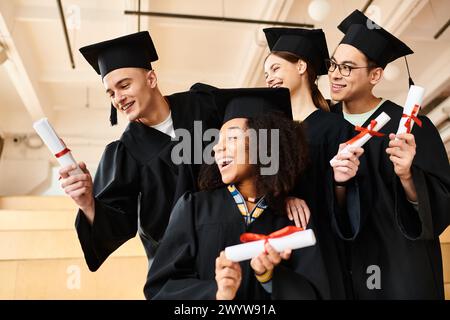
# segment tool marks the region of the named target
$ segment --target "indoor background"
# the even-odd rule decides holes
[[[109,123],[109,101],[99,77],[77,50],[82,46],[138,31],[149,30],[159,55],[159,60],[152,64],[157,74],[160,88],[164,95],[187,90],[193,83],[202,82],[221,87],[247,87],[264,86],[263,61],[268,52],[262,29],[277,22],[324,29],[331,54],[343,36],[335,26],[353,10],[358,9],[405,42],[416,52],[407,58],[415,84],[425,87],[426,91],[421,113],[427,115],[437,127],[450,155],[450,38],[449,23],[450,1],[444,0],[122,0],[0,0],[0,299],[143,299],[142,291],[148,266],[142,246],[137,238],[125,244],[94,274],[87,269],[74,227],[76,209],[70,198],[64,196],[58,182],[58,164],[34,132],[31,123],[46,116],[71,150],[77,160],[86,162],[90,171],[94,174],[105,145],[119,137],[126,125],[125,119],[119,117],[119,126],[111,127]],[[374,92],[403,106],[408,90],[408,81],[404,59],[399,59],[385,69],[385,78]],[[450,299],[450,230],[441,236],[447,299]],[[328,79],[323,76],[318,85],[325,97],[329,97]]]

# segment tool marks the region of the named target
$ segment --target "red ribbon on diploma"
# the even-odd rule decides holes
[[[64,147],[65,148],[61,151],[55,154],[55,157],[58,158],[62,157],[63,156],[69,152],[71,151],[71,150],[67,148],[66,144],[64,142],[60,137],[59,139],[60,141]]]
[[[375,127],[377,123],[377,121],[375,120],[371,120],[369,125],[368,128],[361,127],[359,126],[355,126],[355,130],[360,132],[360,133],[351,139],[346,142],[346,144],[351,144],[356,141],[358,140],[366,134],[368,133],[372,136],[376,136],[380,137],[385,135],[372,129],[376,128]]]
[[[66,148],[56,154],[55,155],[56,158],[59,158],[63,156],[69,152],[72,151],[66,147]]]
[[[261,240],[265,240],[264,244],[268,242],[268,239],[278,238],[283,237],[288,235],[299,231],[303,231],[304,229],[299,227],[293,226],[288,226],[281,229],[271,233],[268,235],[259,234],[253,233],[243,233],[240,237],[240,241],[244,243],[249,242]],[[267,253],[265,249],[266,255]]]
[[[414,121],[420,128],[422,125],[422,121],[414,115],[417,114],[420,107],[419,105],[415,104],[411,114],[412,115],[402,114],[402,118],[408,118],[404,125],[407,129],[407,133],[410,133],[412,129],[411,126],[411,122]]]

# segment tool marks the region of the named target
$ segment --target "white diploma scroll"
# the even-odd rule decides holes
[[[78,166],[70,151],[67,148],[63,142],[58,136],[46,117],[33,123],[33,127],[37,133],[47,146],[50,151],[56,158],[59,164],[63,167],[74,164],[77,165],[77,168],[69,172],[69,175],[82,174],[82,170]]]
[[[313,230],[310,229],[302,231],[298,231],[283,237],[267,239],[269,243],[276,251],[281,252],[287,249],[292,249],[292,250],[315,245],[316,243],[316,239]],[[238,262],[251,259],[257,256],[265,250],[264,247],[265,240],[257,240],[232,246],[225,248],[225,254],[228,259],[234,262]]]
[[[337,154],[340,154],[349,153],[349,149],[352,147],[357,148],[361,147],[373,137],[370,133],[366,133],[358,139],[349,144],[348,144]],[[369,128],[370,130],[375,131],[379,131],[391,118],[384,112],[383,112],[375,119],[376,123],[376,124],[374,128]],[[334,164],[336,160],[336,156],[330,160],[330,165]]]
[[[410,116],[417,117],[423,98],[425,89],[419,86],[412,85],[409,90],[407,98],[404,107],[403,114]],[[398,129],[396,134],[409,133],[413,126],[415,121],[408,117],[402,117],[400,121]],[[409,131],[408,129],[409,126]]]

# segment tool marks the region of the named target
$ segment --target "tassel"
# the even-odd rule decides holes
[[[110,119],[111,126],[113,126],[117,124],[117,111],[115,107],[111,104]]]
[[[408,77],[409,87],[411,87],[413,85],[415,85],[414,81],[412,80],[409,68],[408,62],[406,56],[404,57],[405,59],[408,75]]]

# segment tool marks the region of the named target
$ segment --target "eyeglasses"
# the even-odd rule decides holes
[[[354,69],[371,68],[368,66],[355,66],[357,67],[347,65],[345,64],[338,64],[335,62],[329,59],[326,59],[325,61],[328,72],[334,72],[337,66],[339,70],[339,71],[342,76],[346,77],[350,76],[352,70]]]

